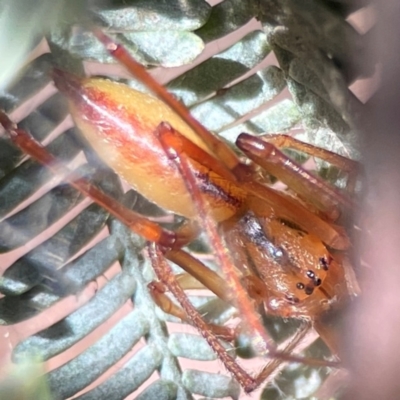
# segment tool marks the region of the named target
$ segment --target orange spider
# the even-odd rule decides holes
[[[337,348],[333,333],[322,322],[322,318],[328,311],[342,307],[349,297],[358,293],[358,286],[346,254],[350,245],[343,228],[335,224],[341,214],[351,211],[355,204],[348,196],[312,174],[282,153],[278,148],[293,148],[325,160],[349,173],[348,188],[353,189],[356,163],[346,158],[301,142],[283,134],[261,139],[242,133],[235,144],[252,162],[243,163],[231,148],[210,133],[190,115],[188,110],[148,75],[146,71],[129,56],[124,48],[116,44],[102,32],[96,31],[97,36],[114,56],[149,87],[159,99],[105,79],[82,79],[59,70],[53,72],[56,87],[68,97],[72,116],[85,137],[102,159],[141,194],[164,209],[186,217],[188,221],[176,232],[170,232],[118,204],[81,177],[74,175],[59,163],[26,133],[15,126],[4,113],[0,113],[0,122],[20,147],[53,170],[68,175],[71,184],[89,196],[150,242],[149,253],[159,282],[151,283],[149,287],[158,305],[166,311],[196,326],[246,392],[254,390],[269,375],[268,368],[253,378],[228,354],[220,343],[218,337],[233,341],[233,332],[229,328],[206,324],[188,300],[184,289],[206,287],[218,296],[237,307],[250,333],[260,339],[258,347],[269,356],[288,361],[293,360],[319,365],[338,365],[321,360],[308,360],[289,354],[299,336],[282,353],[271,346],[255,308],[262,304],[268,314],[305,320],[314,327],[336,356]],[[205,231],[222,270],[222,277],[181,249],[201,232]],[[265,178],[266,172],[289,186],[285,192],[270,188]],[[172,273],[166,259],[174,262],[188,272],[177,279]],[[173,293],[181,306],[176,305],[164,294],[165,290]]]

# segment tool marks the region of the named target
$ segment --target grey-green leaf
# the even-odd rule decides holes
[[[196,32],[206,43],[220,38],[234,31],[249,22],[254,16],[254,9],[251,2],[240,0],[225,0],[216,5],[212,9],[211,14],[206,24],[196,31]]]
[[[240,387],[238,383],[231,378],[223,375],[188,369],[183,374],[183,383],[191,392],[212,398],[219,398],[230,397],[233,399],[239,399]]]
[[[229,83],[238,78],[263,60],[271,50],[266,41],[266,37],[264,33],[260,31],[256,31],[247,35],[238,42],[223,52],[216,55],[204,62],[172,81],[167,85],[168,89],[188,106],[192,105],[225,86]]]
[[[207,20],[211,11],[210,5],[205,0],[168,0],[167,2],[156,0],[115,0],[94,10],[101,23],[110,29],[117,31],[145,31],[160,30],[162,31],[171,30],[192,31],[201,27]]]

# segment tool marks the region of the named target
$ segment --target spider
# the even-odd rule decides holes
[[[95,31],[98,38],[115,58],[149,87],[158,98],[134,90],[124,85],[107,80],[92,78],[82,79],[57,69],[52,72],[56,86],[68,98],[73,118],[87,140],[103,160],[142,195],[163,208],[187,218],[187,222],[175,232],[168,231],[118,204],[81,177],[73,174],[48,153],[25,132],[17,128],[4,112],[0,112],[0,122],[14,141],[29,154],[56,172],[68,177],[69,182],[114,214],[133,230],[149,241],[148,250],[158,281],[150,284],[149,289],[157,303],[163,310],[188,322],[197,328],[246,392],[252,392],[270,375],[267,367],[257,376],[252,378],[225,350],[217,338],[232,341],[236,333],[229,328],[207,324],[188,300],[185,289],[204,287],[238,308],[251,335],[257,339],[259,350],[280,361],[300,361],[318,365],[338,365],[334,362],[300,358],[291,354],[292,349],[311,325],[334,353],[338,355],[337,344],[330,330],[325,327],[322,319],[328,311],[342,307],[351,296],[359,294],[358,284],[346,256],[350,243],[342,227],[336,224],[341,214],[350,212],[355,206],[350,197],[309,172],[281,152],[280,148],[289,148],[302,151],[325,160],[349,173],[347,189],[353,191],[356,162],[333,153],[301,142],[289,136],[255,137],[242,133],[235,144],[247,158],[246,163],[226,144],[214,136],[190,115],[189,111],[152,78],[124,49],[101,31]],[[306,327],[282,353],[271,346],[256,310],[262,305],[270,315],[307,321]],[[196,237],[204,230],[217,260],[221,266],[222,277],[209,269],[182,248]],[[265,178],[268,173],[287,185],[286,192],[271,188]],[[179,265],[186,273],[177,278],[173,274],[167,260]],[[175,305],[166,295],[167,290],[175,296],[180,305]]]

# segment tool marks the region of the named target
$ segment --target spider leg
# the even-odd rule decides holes
[[[251,159],[257,164],[286,184],[295,192],[301,196],[333,220],[337,219],[339,215],[339,206],[343,206],[348,209],[352,210],[355,206],[353,200],[342,194],[338,189],[329,185],[322,179],[311,174],[301,166],[288,157],[273,145],[260,139],[247,134],[242,133],[237,140],[237,146]]]
[[[360,171],[360,164],[356,161],[327,150],[301,141],[288,135],[282,134],[275,135],[266,135],[260,136],[262,139],[272,144],[280,149],[284,148],[288,148],[300,151],[314,157],[318,158],[327,162],[346,172],[348,176],[346,188],[349,193],[353,193],[355,188],[356,181]]]
[[[302,343],[305,338],[310,332],[311,328],[311,323],[306,322],[296,331],[297,332],[281,346],[278,348],[283,352],[281,353],[291,354],[296,351],[299,352],[301,351]],[[278,359],[272,359],[267,363],[255,378],[259,385],[263,382],[267,380],[267,378],[271,379],[275,376],[282,370],[286,363]]]
[[[349,173],[358,168],[359,165],[358,162],[330,151],[301,141],[288,135],[282,134],[275,135],[263,135],[259,137],[279,148],[289,148],[301,151],[308,154],[324,160],[328,162]]]

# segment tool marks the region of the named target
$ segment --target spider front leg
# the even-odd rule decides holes
[[[326,215],[332,220],[336,220],[340,214],[339,207],[344,207],[353,211],[355,205],[353,201],[337,189],[329,185],[322,179],[311,174],[301,166],[285,155],[272,144],[250,135],[243,133],[238,138],[236,144],[247,156],[257,164],[286,184],[296,193],[303,197],[304,199]]]
[[[296,150],[301,151],[307,154],[321,159],[349,173],[356,172],[359,167],[358,162],[328,150],[304,142],[285,134],[276,134],[272,135],[264,135],[258,136],[280,149],[285,148],[295,149]]]
[[[287,148],[297,150],[305,153],[311,156],[318,158],[331,164],[348,174],[348,178],[346,184],[346,190],[350,195],[354,192],[359,172],[360,172],[360,165],[358,162],[328,150],[303,142],[288,135],[282,134],[277,134],[275,135],[262,135],[261,138],[277,147],[278,149]]]

